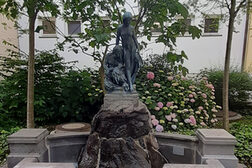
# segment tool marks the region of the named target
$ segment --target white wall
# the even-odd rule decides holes
[[[217,36],[203,36],[199,39],[192,40],[192,37],[181,37],[177,38],[177,46],[176,50],[178,51],[184,50],[190,59],[183,64],[188,68],[190,73],[198,73],[200,69],[214,67],[221,67],[224,63],[227,33],[227,23],[221,23],[219,32]],[[231,64],[234,66],[240,66],[242,57],[243,49],[243,44],[245,25],[245,13],[240,24],[236,25],[236,29],[240,32],[234,34],[232,49],[231,60]],[[84,66],[91,67],[96,67],[100,64],[95,63],[92,58],[80,52],[77,54],[71,51],[65,51],[60,53],[64,57],[66,61],[78,60],[77,66],[82,69]],[[63,41],[63,37],[57,34],[57,38],[41,38],[40,36],[41,34],[36,33],[36,41],[35,45],[36,49],[41,50],[49,50],[54,48],[56,43]],[[144,58],[149,54],[161,54],[167,49],[161,44],[155,44],[154,41],[156,39],[152,39],[153,43],[149,45],[147,49],[140,51]],[[20,49],[28,53],[28,35],[24,35],[19,38]],[[62,20],[64,19],[57,18],[56,23],[61,32],[67,34],[67,24]],[[192,21],[192,25],[197,25],[202,23],[204,19],[200,15],[196,15]],[[18,20],[22,27],[28,29],[28,22],[27,18],[23,17]],[[130,12],[131,10],[128,5],[125,6]],[[35,24],[41,24],[38,20]],[[137,8],[134,8],[135,12]],[[136,4],[132,6],[137,6]],[[91,52],[92,50],[87,51]]]

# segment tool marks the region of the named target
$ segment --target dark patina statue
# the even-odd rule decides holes
[[[117,87],[123,87],[125,91],[132,92],[133,90],[133,84],[135,81],[136,76],[139,69],[142,64],[142,60],[139,54],[139,49],[137,40],[134,32],[134,28],[130,25],[131,19],[132,21],[132,16],[130,12],[126,12],[123,16],[123,24],[119,26],[117,31],[116,46],[113,50],[113,52],[108,54],[105,59],[105,66],[104,64],[105,70],[105,87],[107,91],[112,91]],[[120,46],[119,45],[120,39],[122,43],[122,47]]]

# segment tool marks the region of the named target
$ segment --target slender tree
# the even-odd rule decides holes
[[[229,95],[228,96],[229,84],[229,77],[230,61],[232,42],[234,29],[234,25],[236,18],[241,10],[242,9],[246,9],[246,0],[229,0],[231,1],[225,0],[210,0],[202,2],[203,1],[195,0],[189,0],[188,2],[189,6],[193,7],[197,12],[200,12],[204,14],[207,13],[212,10],[218,9],[224,13],[221,13],[223,18],[228,20],[228,31],[226,44],[225,61],[224,68],[223,89],[223,95],[222,100],[223,98],[223,127],[225,130],[229,130],[229,103],[228,99]]]
[[[47,12],[51,13],[52,16],[57,16],[59,13],[58,5],[53,2],[53,0],[24,0],[23,2],[12,0],[1,0],[0,3],[0,12],[5,15],[9,17],[9,16],[15,19],[20,16],[23,15],[28,17],[29,21],[29,48],[28,69],[28,75],[27,96],[27,128],[34,128],[34,66],[35,44],[35,40],[34,36],[35,32],[35,23],[37,16],[39,12]]]

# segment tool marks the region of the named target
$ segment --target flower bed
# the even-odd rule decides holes
[[[151,117],[153,126],[157,132],[170,131],[180,131],[191,130],[196,128],[207,127],[212,127],[217,121],[215,113],[222,108],[214,102],[215,97],[215,93],[214,86],[210,83],[208,81],[206,77],[196,81],[190,80],[179,74],[175,75],[171,73],[167,73],[162,70],[156,70],[155,72],[151,72],[146,69],[144,69],[140,74],[139,80],[137,82],[137,89],[141,99],[148,107],[152,115]]]

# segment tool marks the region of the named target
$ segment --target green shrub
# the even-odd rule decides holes
[[[249,97],[249,95],[248,91],[252,91],[252,78],[248,73],[244,72],[240,72],[236,69],[232,69],[230,73],[229,82],[229,105],[231,110],[238,111],[241,113],[246,114],[252,114],[252,110],[248,110],[252,108],[247,106],[247,101]],[[206,69],[201,72],[200,76],[206,76],[210,82],[214,85],[215,89],[216,97],[216,103],[222,105],[222,95],[223,75],[223,71],[218,69]]]
[[[7,136],[8,136],[16,132],[20,129],[19,127],[15,127],[7,130],[0,129],[1,130],[0,133],[0,165],[7,160],[6,159],[6,158],[9,152],[7,140]]]
[[[215,113],[220,109],[220,105],[218,107],[214,101],[215,98],[213,85],[209,83],[206,79],[203,79],[198,81],[188,80],[182,75],[178,73],[174,75],[174,71],[164,66],[154,66],[148,62],[142,68],[139,74],[136,82],[137,86],[137,90],[139,94],[142,101],[146,104],[152,115],[152,123],[157,131],[171,131],[188,132],[185,130],[189,130],[201,127],[213,126],[213,124],[217,121]],[[162,61],[166,61],[165,59]]]
[[[99,88],[100,85],[98,75],[94,72],[90,70],[73,70],[73,67],[68,64],[63,62],[63,58],[59,56],[56,52],[52,51],[53,52],[41,52],[36,55],[35,68],[35,81],[34,112],[36,125],[58,124],[63,122],[78,121],[83,121],[90,122],[92,117],[98,110],[102,102],[102,94]],[[0,82],[0,111],[2,111],[2,117],[15,122],[19,126],[25,125],[26,119],[26,106],[27,84],[27,57],[22,57],[20,58],[6,58],[3,62],[4,71],[5,70],[11,74],[8,76],[4,76],[4,80]],[[0,127],[4,125],[4,123],[0,123]]]
[[[230,133],[234,135],[236,137],[237,141],[236,147],[235,150],[235,154],[239,161],[249,167],[252,167],[252,126],[251,122],[252,118],[250,115],[249,119],[250,118],[249,122],[246,123],[239,121],[231,124],[230,131]]]
[[[66,75],[62,80],[60,85],[61,91],[59,96],[57,96],[56,105],[57,103],[57,114],[56,116],[60,122],[73,121],[84,122],[90,122],[95,114],[97,113],[100,108],[102,101],[103,92],[100,87],[100,83],[98,79],[98,74],[90,71],[83,70],[81,71],[69,71]]]

